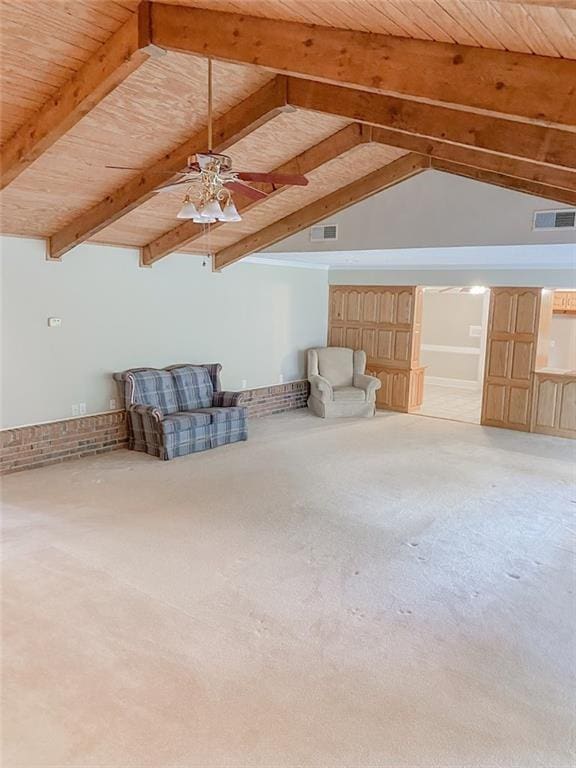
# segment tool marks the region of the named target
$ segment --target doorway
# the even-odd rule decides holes
[[[425,287],[423,291],[421,363],[425,367],[423,403],[416,414],[479,424],[481,416],[486,337],[489,307],[489,289],[483,286],[449,287]]]

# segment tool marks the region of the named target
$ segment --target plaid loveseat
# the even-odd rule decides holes
[[[166,460],[230,443],[247,439],[247,422],[246,409],[238,404],[242,393],[220,391],[220,364],[182,364],[160,369],[147,368],[131,369],[113,375],[121,386],[129,423],[129,447],[134,450],[142,451]]]

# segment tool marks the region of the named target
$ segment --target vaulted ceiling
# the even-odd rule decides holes
[[[212,252],[218,269],[394,184],[432,167],[576,206],[576,0],[317,0],[314,4],[301,0],[181,0],[164,4],[121,0],[0,0],[2,188],[0,197],[2,233],[47,237],[50,258],[59,258],[85,240],[142,248],[142,263],[149,266],[174,251]],[[261,202],[236,197],[243,221],[205,227],[176,219],[181,193],[154,195],[154,188],[184,167],[188,155],[206,148],[206,56],[214,58],[215,149],[230,154],[237,169],[305,173],[310,183],[304,188],[263,188],[269,197]],[[109,165],[130,166],[138,170],[114,170]]]

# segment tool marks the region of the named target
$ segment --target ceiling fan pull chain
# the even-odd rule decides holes
[[[212,141],[212,59],[208,56],[208,150],[211,154],[213,150]]]

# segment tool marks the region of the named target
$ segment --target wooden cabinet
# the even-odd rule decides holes
[[[554,291],[553,310],[554,314],[576,314],[576,291]]]
[[[419,407],[422,401],[424,369],[419,366],[421,334],[422,290],[414,286],[330,286],[328,343],[333,346],[343,346],[365,350],[367,357],[367,368],[382,381],[382,387],[377,394],[377,407],[406,411]]]
[[[537,371],[534,375],[533,402],[531,426],[531,431],[546,434],[572,438],[576,440],[576,371],[564,373],[545,371]]]
[[[395,369],[380,367],[372,367],[366,370],[371,375],[376,376],[380,380],[382,385],[376,394],[376,404],[378,408],[406,412],[410,412],[422,406],[425,368],[421,367],[414,369]]]
[[[491,300],[488,324],[486,359],[481,423],[529,432],[532,406],[532,380],[535,367],[546,363],[547,337],[552,310],[552,292],[536,288],[493,288],[491,294]]]

